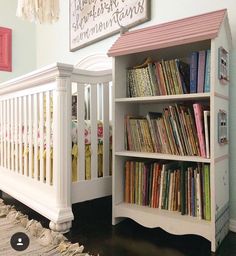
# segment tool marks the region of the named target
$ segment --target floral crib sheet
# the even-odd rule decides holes
[[[15,128],[14,126],[12,130],[10,125],[7,130],[6,127],[7,126],[0,128],[0,137],[3,141],[14,142],[15,142]],[[85,144],[90,146],[91,142],[91,121],[89,120],[85,120],[85,129],[84,133],[85,137]],[[97,132],[98,144],[103,144],[103,122],[99,120],[97,122]],[[78,132],[77,133],[78,127],[78,125],[76,121],[72,121],[72,131],[71,129],[72,142],[73,144],[77,144]],[[27,128],[27,136],[25,136],[25,127],[26,126],[22,125],[22,143],[24,144],[28,144],[28,142],[30,135],[30,131],[28,126]],[[37,127],[37,142],[39,147],[41,139],[41,134],[40,129],[41,128]],[[50,143],[52,147],[53,145],[53,125],[51,125],[50,138]],[[46,125],[44,125],[43,129],[43,133],[44,145],[46,145]],[[111,144],[112,140],[112,127],[110,123],[109,128],[109,141]],[[35,144],[35,137],[34,139],[35,129],[33,125],[32,128],[32,143]],[[20,141],[19,135],[19,131],[18,136],[17,140],[18,144]],[[2,134],[3,132],[4,136],[2,138]],[[17,132],[20,129],[18,128],[17,128]]]

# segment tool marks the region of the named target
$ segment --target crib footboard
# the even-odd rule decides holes
[[[50,220],[50,228],[56,231],[66,232],[70,229],[73,216],[71,205],[71,109],[71,77],[73,65],[56,64],[5,83],[1,84],[0,89],[0,189],[14,197],[23,203],[41,214]]]

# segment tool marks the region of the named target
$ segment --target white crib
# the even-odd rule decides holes
[[[4,191],[50,220],[50,228],[55,231],[65,232],[69,231],[73,219],[72,204],[105,196],[111,195],[110,144],[110,120],[111,70],[103,71],[87,71],[76,69],[70,65],[57,63],[1,84],[0,85],[0,190]],[[86,94],[88,86],[90,103],[89,109],[91,136],[89,146],[85,145],[85,110],[88,102]],[[72,142],[71,132],[72,128],[72,93],[77,100],[77,112],[74,121],[77,125],[77,134],[76,142]],[[89,147],[90,153],[90,168],[89,179],[86,175],[88,159],[85,152]],[[98,119],[102,124],[103,134],[98,147]],[[98,176],[98,165],[101,166],[98,162],[98,153],[101,149],[100,158],[102,157],[102,169]],[[76,146],[77,158],[72,158],[72,145]],[[72,164],[74,177],[72,183]]]

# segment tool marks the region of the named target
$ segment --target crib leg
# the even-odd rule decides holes
[[[50,221],[49,225],[50,229],[56,232],[59,232],[64,234],[65,233],[69,232],[70,229],[72,225],[72,221],[70,221],[62,223],[55,223],[52,221]]]

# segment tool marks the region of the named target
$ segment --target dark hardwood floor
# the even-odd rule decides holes
[[[204,256],[211,255],[210,248],[210,242],[203,238],[193,235],[178,236],[170,234],[159,228],[149,229],[142,226],[129,219],[127,219],[115,226],[111,226],[111,216],[112,212],[111,205],[111,197],[108,197],[73,205],[73,210],[75,217],[71,231],[65,236],[73,243],[78,242],[85,246],[85,251],[94,255],[105,256]],[[12,198],[4,192],[2,196],[6,204],[10,204],[15,205],[16,209],[21,211],[29,216],[30,219],[33,218],[41,222],[43,226],[48,227],[48,220],[24,205]],[[236,256],[236,234],[231,232],[230,232],[220,247],[215,255],[220,256]]]

